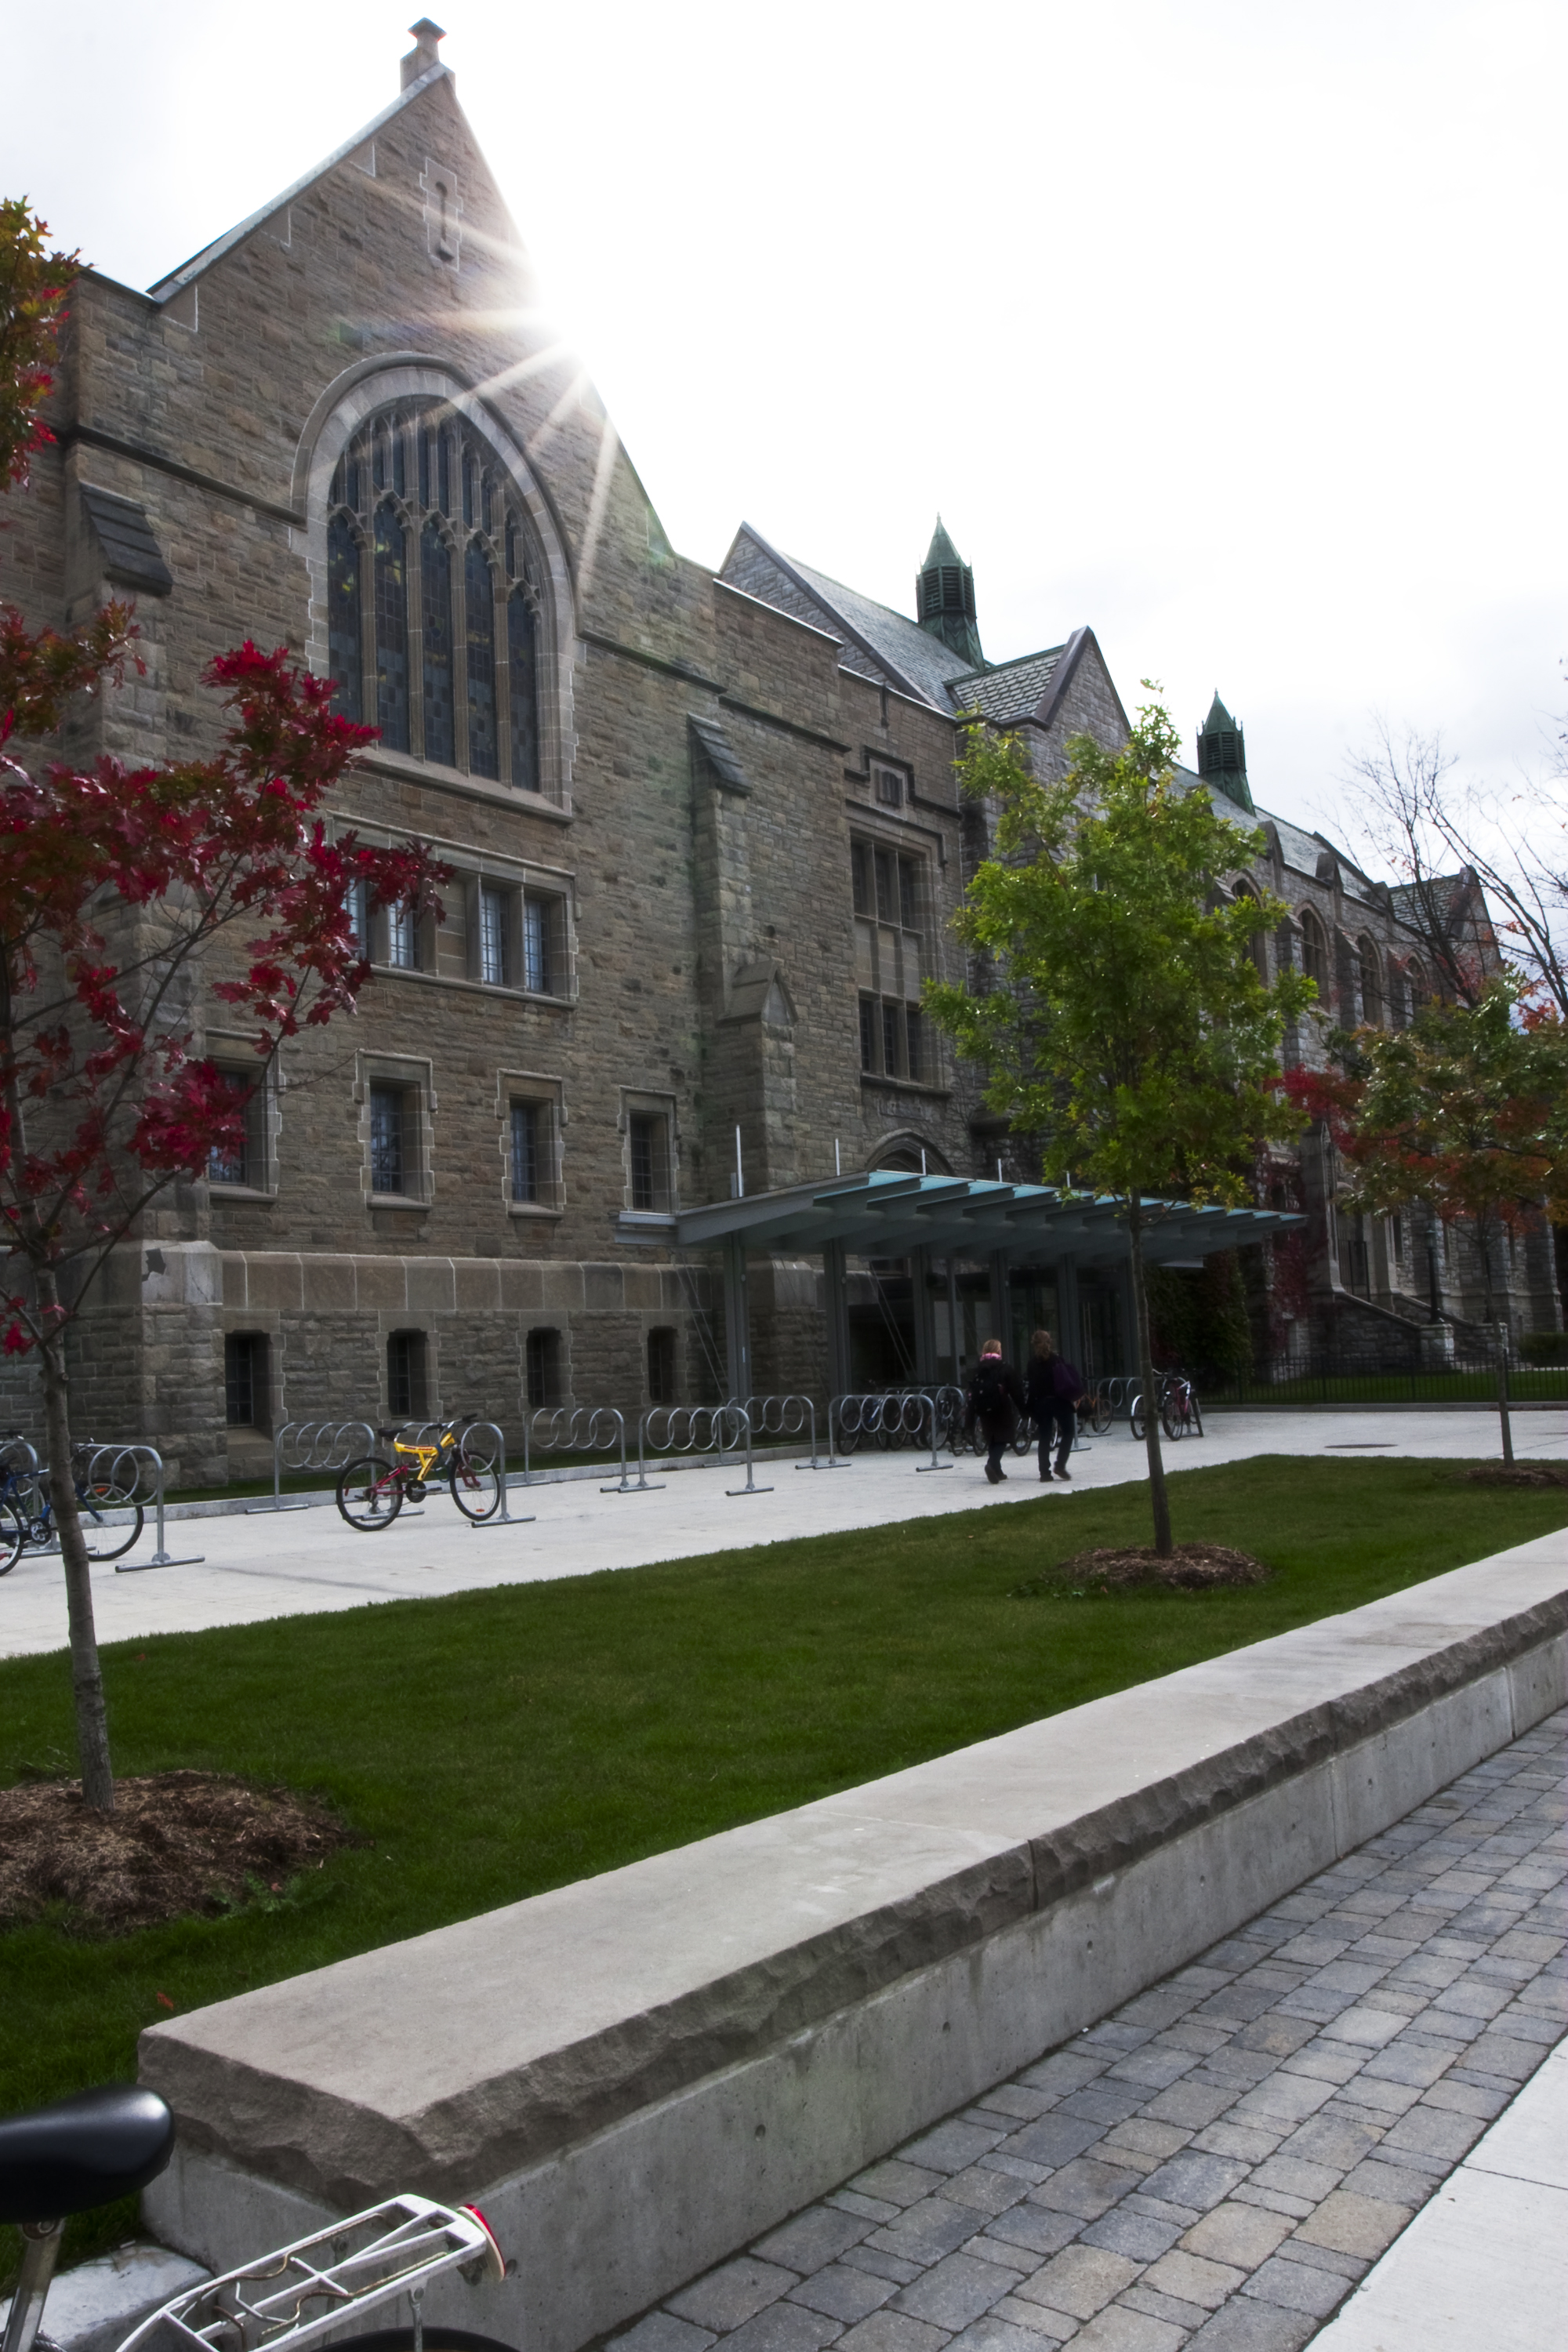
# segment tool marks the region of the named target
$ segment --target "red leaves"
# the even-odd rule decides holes
[[[244,1125],[230,1083],[195,1050],[192,1006],[202,987],[237,1013],[253,1035],[260,1070],[280,1042],[351,1007],[368,972],[349,910],[350,886],[363,884],[368,904],[429,904],[444,873],[419,845],[372,851],[349,834],[331,839],[318,809],[372,733],[334,715],[327,681],[248,642],[210,664],[205,682],[224,694],[231,719],[216,757],[165,769],[130,770],[107,758],[86,774],[56,764],[33,776],[9,760],[0,763],[0,940],[8,1016],[0,1023],[0,1206],[16,1241],[36,1263],[58,1259],[124,1230],[151,1191],[172,1175],[205,1173],[211,1154],[240,1149]],[[99,654],[44,648],[7,613],[0,615],[18,677],[32,664],[46,682],[15,700],[34,719],[54,709],[51,680],[80,685]],[[37,1138],[16,1133],[14,1110],[26,1102]]]

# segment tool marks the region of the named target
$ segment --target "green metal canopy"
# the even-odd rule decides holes
[[[1071,1188],[876,1171],[716,1202],[679,1213],[674,1235],[680,1248],[722,1248],[726,1341],[731,1394],[743,1399],[752,1391],[746,1257],[752,1252],[823,1255],[825,1272],[829,1391],[843,1394],[850,1376],[845,1267],[848,1257],[910,1260],[922,1269],[934,1258],[948,1259],[950,1298],[954,1260],[985,1260],[991,1268],[994,1328],[1001,1328],[1009,1265],[1055,1263],[1075,1289],[1079,1270],[1127,1267],[1131,1255],[1122,1201]],[[1302,1224],[1297,1214],[1147,1199],[1145,1255],[1152,1262],[1187,1261],[1262,1240]],[[929,1366],[933,1351],[923,1277],[916,1287],[916,1355]]]
[[[709,1204],[680,1213],[677,1220],[677,1242],[688,1249],[739,1242],[749,1251],[816,1253],[836,1245],[857,1256],[900,1257],[918,1250],[983,1259],[1000,1250],[1018,1258],[1051,1258],[1071,1252],[1081,1265],[1125,1264],[1130,1254],[1121,1201],[1057,1187],[879,1171]],[[1253,1243],[1302,1223],[1300,1215],[1148,1200],[1146,1253],[1151,1261],[1198,1257]]]

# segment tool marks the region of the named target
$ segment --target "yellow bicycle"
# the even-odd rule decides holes
[[[391,1446],[391,1458],[374,1454],[351,1462],[340,1474],[336,1493],[337,1507],[345,1522],[361,1532],[377,1532],[392,1525],[405,1503],[422,1503],[431,1485],[445,1481],[459,1511],[472,1522],[488,1521],[500,1507],[505,1461],[491,1433],[486,1442],[487,1425],[458,1418],[434,1425],[434,1442],[402,1438],[394,1428],[377,1432]]]

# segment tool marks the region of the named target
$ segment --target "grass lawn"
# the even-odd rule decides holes
[[[1144,1489],[1129,1486],[589,1577],[111,1645],[103,1652],[116,1765],[125,1774],[194,1766],[321,1793],[371,1842],[240,1913],[89,1941],[61,1920],[0,1934],[0,2113],[133,2072],[136,2033],[164,2017],[826,1794],[1371,1599],[1568,1523],[1568,1492],[1467,1486],[1456,1464],[1265,1457],[1172,1478],[1176,1532],[1252,1549],[1278,1572],[1265,1586],[1200,1594],[1157,1591],[1085,1598],[1047,1573],[1071,1549],[1149,1539]],[[71,1752],[68,1675],[59,1654],[0,1662],[0,1785],[65,1765]],[[72,2253],[115,2242],[133,2222],[128,2207],[86,2220]]]

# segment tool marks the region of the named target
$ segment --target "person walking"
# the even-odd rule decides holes
[[[1076,1434],[1076,1411],[1083,1402],[1083,1383],[1077,1368],[1057,1351],[1051,1332],[1038,1328],[1033,1335],[1026,1383],[1026,1403],[1038,1432],[1038,1466],[1041,1482],[1051,1482],[1050,1454],[1054,1432],[1056,1443],[1055,1476],[1064,1481],[1071,1480],[1067,1463]]]
[[[972,1428],[977,1421],[988,1444],[985,1474],[989,1483],[1000,1483],[1006,1475],[1000,1459],[1014,1433],[1017,1412],[1025,1407],[1023,1387],[1016,1371],[1004,1361],[1001,1339],[994,1339],[984,1342],[969,1396],[969,1422]]]

